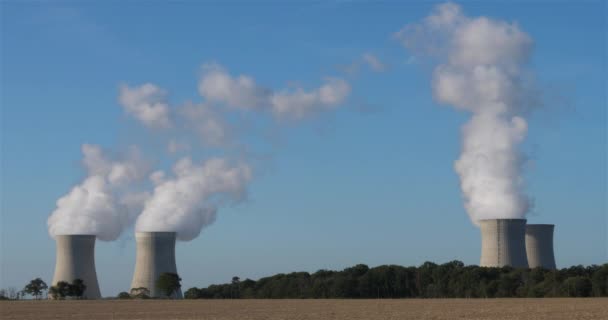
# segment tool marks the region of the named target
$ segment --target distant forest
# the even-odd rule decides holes
[[[491,268],[475,266],[465,266],[461,261],[454,261],[439,265],[428,261],[418,267],[406,267],[395,265],[385,265],[372,268],[362,264],[339,271],[320,270],[312,274],[305,272],[297,272],[286,274],[279,274],[254,281],[250,279],[242,280],[235,276],[230,283],[209,286],[205,288],[190,288],[184,293],[185,298],[190,299],[286,298],[467,298],[530,297],[608,297],[608,264],[587,266],[575,266],[558,270],[534,269],[520,269],[508,267],[498,268]]]

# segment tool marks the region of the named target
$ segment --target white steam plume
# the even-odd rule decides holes
[[[490,19],[485,17],[469,18],[462,13],[460,6],[453,3],[446,3],[437,6],[432,13],[421,23],[407,25],[395,35],[415,55],[429,56],[440,61],[433,71],[433,86],[434,96],[438,101],[472,113],[472,117],[462,130],[462,152],[454,167],[459,176],[466,209],[475,225],[480,219],[523,218],[530,208],[530,200],[523,192],[523,182],[522,169],[525,158],[518,148],[527,133],[527,123],[524,117],[527,110],[535,100],[533,96],[534,92],[527,82],[524,67],[532,48],[532,39],[515,24]]]
[[[244,109],[258,109],[268,107],[268,97],[272,94],[272,90],[258,85],[253,77],[246,75],[241,75],[233,77],[220,65],[216,63],[207,63],[202,66],[202,75],[198,85],[199,94],[204,97],[208,102],[218,102],[226,104],[227,106]]]
[[[118,98],[119,102],[126,112],[147,126],[153,128],[167,128],[171,126],[171,122],[169,116],[169,106],[165,99],[166,95],[166,91],[151,83],[147,83],[133,88],[126,85],[119,86],[120,94]]]
[[[275,117],[285,119],[301,119],[312,114],[337,107],[345,101],[350,93],[351,87],[348,82],[340,78],[328,77],[324,79],[324,84],[311,90],[306,90],[299,87],[292,90],[285,90],[277,91],[258,85],[252,77],[245,75],[231,76],[220,64],[208,63],[202,67],[203,72],[198,86],[199,92],[208,102],[222,104],[235,109],[270,111]]]
[[[203,103],[195,104],[191,102],[187,102],[178,109],[180,118],[184,119],[185,127],[195,132],[206,145],[216,147],[226,147],[234,143],[234,128],[229,122],[224,119],[224,115],[207,103]]]
[[[83,164],[87,169],[88,175],[83,182],[72,188],[70,192],[58,199],[56,208],[47,221],[49,233],[53,236],[67,234],[85,234],[96,235],[98,239],[106,241],[115,240],[127,226],[131,224],[137,211],[147,196],[143,193],[129,193],[122,196],[118,196],[119,191],[128,184],[143,177],[145,173],[146,166],[136,148],[131,148],[125,160],[121,161],[112,161],[105,156],[99,146],[84,144],[82,148],[83,156]]]
[[[326,78],[324,84],[318,88],[309,91],[299,88],[292,90],[286,90],[274,93],[269,100],[274,114],[280,118],[295,119],[302,119],[310,114],[333,109],[342,103],[350,93],[351,87],[345,80],[338,78]]]
[[[202,228],[214,222],[218,206],[227,201],[240,201],[246,196],[246,189],[252,177],[251,168],[245,164],[234,165],[222,158],[212,158],[199,165],[194,164],[190,158],[183,158],[176,163],[173,169],[174,178],[165,178],[164,173],[156,172],[151,177],[155,182],[156,186],[152,195],[146,202],[143,211],[136,221],[136,231],[140,232],[149,231],[169,231],[176,232],[179,240],[188,241],[198,236]]]
[[[381,61],[378,57],[370,53],[366,53],[362,55],[363,62],[368,65],[371,69],[372,71],[377,72],[383,72],[387,70],[387,65]]]
[[[217,210],[225,204],[245,199],[247,187],[252,179],[252,169],[248,164],[232,163],[223,158],[213,158],[200,164],[194,164],[188,155],[196,150],[192,138],[199,138],[212,154],[220,154],[227,158],[236,156],[239,160],[251,153],[248,143],[255,134],[245,136],[242,132],[249,122],[260,114],[280,118],[298,119],[338,107],[348,98],[351,88],[347,82],[338,78],[325,78],[324,83],[314,88],[306,90],[300,87],[275,91],[256,84],[254,78],[246,75],[232,76],[218,64],[205,64],[198,86],[203,102],[186,102],[178,106],[172,106],[167,101],[168,91],[152,83],[146,83],[134,86],[124,85],[119,87],[118,101],[125,113],[147,128],[155,130],[151,138],[160,138],[158,142],[166,145],[165,149],[170,157],[175,157],[178,153],[186,156],[174,164],[173,174],[158,170],[149,174],[136,149],[132,149],[125,161],[110,160],[98,146],[83,145],[84,165],[88,171],[87,177],[67,194],[57,201],[57,207],[48,219],[49,233],[53,236],[61,234],[94,234],[101,240],[114,240],[129,226],[135,222],[135,231],[177,231],[178,239],[186,241],[197,237],[203,228],[214,221]]]

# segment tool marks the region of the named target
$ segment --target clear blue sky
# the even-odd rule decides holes
[[[46,220],[55,207],[55,201],[83,178],[84,172],[79,163],[81,143],[94,143],[114,151],[136,142],[148,149],[159,148],[147,140],[148,131],[127,118],[117,102],[119,84],[153,82],[169,90],[171,103],[197,98],[197,78],[201,64],[215,60],[235,74],[247,74],[269,87],[284,88],[295,81],[311,89],[325,76],[344,76],[352,84],[352,94],[340,110],[299,123],[280,126],[281,140],[249,188],[248,202],[220,210],[217,221],[191,242],[177,243],[178,268],[186,288],[229,281],[232,276],[255,278],[281,272],[339,269],[359,263],[418,265],[428,260],[440,263],[455,259],[471,264],[479,263],[480,233],[465,213],[453,164],[460,151],[460,127],[469,116],[433,102],[428,67],[409,61],[409,53],[390,36],[408,23],[422,20],[433,8],[433,2],[381,3],[353,2],[282,4],[268,2],[220,4],[181,2],[81,2],[3,1],[1,23],[1,208],[0,287],[21,287],[37,276],[51,282],[56,248],[47,231]],[[529,68],[536,73],[545,97],[545,105],[530,116],[528,137],[522,148],[531,156],[525,176],[528,192],[535,200],[535,209],[527,218],[534,223],[556,223],[555,246],[558,267],[607,262],[607,33],[605,1],[472,2],[460,3],[468,16],[485,16],[517,22],[534,40],[534,52]],[[103,295],[114,295],[129,288],[136,254],[132,229],[115,242],[96,242],[97,271]],[[372,53],[388,66],[385,72],[375,72],[363,65],[355,75],[345,75],[341,70],[361,59],[364,53]]]

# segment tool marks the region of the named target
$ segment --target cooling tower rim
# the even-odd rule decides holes
[[[137,231],[136,233],[136,237],[164,237],[162,236],[169,237],[175,237],[178,233],[174,231]]]
[[[53,236],[56,237],[95,237],[96,239],[97,235],[93,234],[57,234]]]
[[[554,224],[528,224],[525,226],[534,227],[553,227],[556,225]]]
[[[476,221],[480,222],[495,221],[508,221],[527,222],[527,219],[523,218],[497,218],[495,219],[480,219]]]

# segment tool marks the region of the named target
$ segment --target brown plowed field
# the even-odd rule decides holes
[[[157,300],[136,301],[114,300],[82,301],[22,301],[0,302],[0,319],[85,319],[89,320],[108,319],[161,319],[165,320],[178,319],[241,320],[325,319],[348,320],[395,319],[509,319],[517,320],[534,319],[556,320],[561,319],[608,319],[608,298],[584,299],[447,299],[415,300],[411,299],[387,300],[183,300],[179,301]]]

